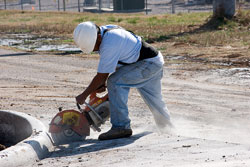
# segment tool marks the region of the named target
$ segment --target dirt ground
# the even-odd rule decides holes
[[[244,59],[250,48],[234,48],[230,47],[206,48],[196,48],[180,44],[169,44],[168,55],[164,52],[166,63],[164,68],[163,89],[163,95],[171,115],[174,126],[171,133],[160,133],[154,123],[153,117],[146,105],[142,100],[136,90],[132,89],[129,98],[129,109],[132,122],[133,136],[127,139],[120,139],[108,141],[97,141],[99,133],[91,131],[91,135],[84,141],[56,147],[49,157],[40,161],[29,163],[27,167],[45,166],[50,167],[58,166],[65,167],[96,166],[100,167],[111,166],[124,166],[191,167],[250,167],[250,161],[250,111],[250,69],[248,60]],[[39,119],[47,126],[52,118],[58,111],[59,106],[65,109],[76,108],[74,97],[80,93],[88,84],[95,74],[98,61],[97,56],[89,56],[34,54],[0,49],[0,110],[13,110],[26,113]],[[110,122],[101,127],[103,133],[110,128]],[[220,59],[211,59],[212,53],[221,54]],[[178,46],[178,50],[174,46]]]

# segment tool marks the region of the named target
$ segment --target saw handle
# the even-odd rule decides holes
[[[87,102],[84,102],[85,106],[86,107],[82,109],[79,103],[76,103],[77,107],[80,111],[81,112],[88,111],[92,110],[93,111],[95,107],[102,103],[103,103],[103,102],[108,100],[108,93],[106,94],[102,97],[97,97],[97,92],[95,91],[89,95],[89,100],[88,104]]]
[[[90,109],[101,122],[103,122],[103,120],[100,116],[91,105],[85,102],[84,104]],[[84,111],[81,107],[79,103],[76,103],[77,106],[80,112],[83,113]]]
[[[92,100],[92,99],[96,99],[97,97],[96,93],[97,95],[97,91],[92,92],[89,96],[90,100],[90,104]],[[79,110],[79,111],[83,112],[83,109],[82,109],[80,104],[77,102],[76,103],[77,107]],[[84,101],[85,107],[86,105],[85,110],[88,108],[90,109],[89,106],[89,104],[85,102]],[[91,103],[93,104],[95,101],[95,100]]]
[[[76,102],[77,107],[81,113],[82,111],[83,113],[83,110],[78,102],[77,104]]]

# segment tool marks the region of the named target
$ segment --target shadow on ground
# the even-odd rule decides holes
[[[3,54],[1,55],[0,53],[0,57],[5,57],[18,56],[22,56],[31,55],[31,53],[23,52],[25,53],[19,53],[7,54]]]
[[[68,145],[57,146],[59,150],[58,150],[52,153],[53,154],[49,157],[51,158],[60,157],[74,156],[75,155],[87,153],[100,151],[103,150],[116,148],[128,145],[133,143],[137,140],[144,136],[151,134],[153,132],[144,132],[142,133],[136,134],[130,137],[131,138],[126,138],[116,139],[112,140],[100,141],[96,139],[86,139],[85,141],[81,142],[75,142]]]

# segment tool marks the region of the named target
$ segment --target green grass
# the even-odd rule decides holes
[[[127,21],[127,23],[134,25],[135,25],[140,22],[140,18],[138,17],[132,17],[134,18],[129,18],[125,21]]]
[[[88,21],[89,19],[89,17],[82,17],[78,18],[74,20],[73,21],[77,23],[84,22],[84,21]]]
[[[241,11],[233,20],[221,19],[211,19],[212,13],[196,13],[174,14],[176,15],[168,14],[149,16],[142,14],[101,14],[85,13],[51,12],[21,11],[0,10],[0,31],[7,33],[30,33],[39,34],[43,36],[47,36],[58,37],[62,39],[60,42],[65,43],[69,43],[73,42],[72,37],[73,30],[80,22],[87,21],[92,21],[99,25],[112,24],[116,24],[132,31],[141,36],[149,42],[156,42],[177,41],[206,46],[228,44],[240,41],[244,45],[249,44],[250,37],[249,33],[250,27],[250,11]]]
[[[73,41],[73,39],[64,39],[66,40],[62,40],[62,42],[67,43],[72,43]]]
[[[34,32],[38,32],[49,33],[51,32],[60,35],[62,32],[70,34],[78,23],[85,21],[92,21],[99,25],[116,23],[121,26],[137,31],[137,30],[142,33],[147,32],[154,27],[158,29],[161,25],[160,31],[168,30],[167,26],[188,24],[189,21],[182,22],[180,19],[181,16],[175,15],[168,15],[146,16],[143,14],[138,14],[134,15],[130,14],[104,14],[78,13],[54,12],[39,12],[23,11],[25,12],[17,11],[9,11],[1,10],[0,13],[0,30],[4,31],[8,31],[8,26],[11,32],[14,29],[21,29],[25,26]],[[200,25],[211,14],[201,15],[200,21],[195,22]],[[192,24],[195,21],[191,20]],[[189,17],[193,19],[193,16]]]

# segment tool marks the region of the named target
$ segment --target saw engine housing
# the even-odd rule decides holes
[[[85,139],[85,137],[90,135],[90,128],[91,128],[95,131],[101,132],[100,126],[105,123],[105,121],[109,119],[110,115],[109,108],[108,94],[102,97],[98,97],[97,98],[96,93],[92,93],[89,99],[89,103],[85,103],[85,108],[81,109],[80,105],[77,104],[78,108],[79,111],[75,110],[63,110],[59,109],[59,111],[54,117],[51,122],[49,127],[49,131],[53,140],[56,145],[69,143],[75,141],[81,141]]]

